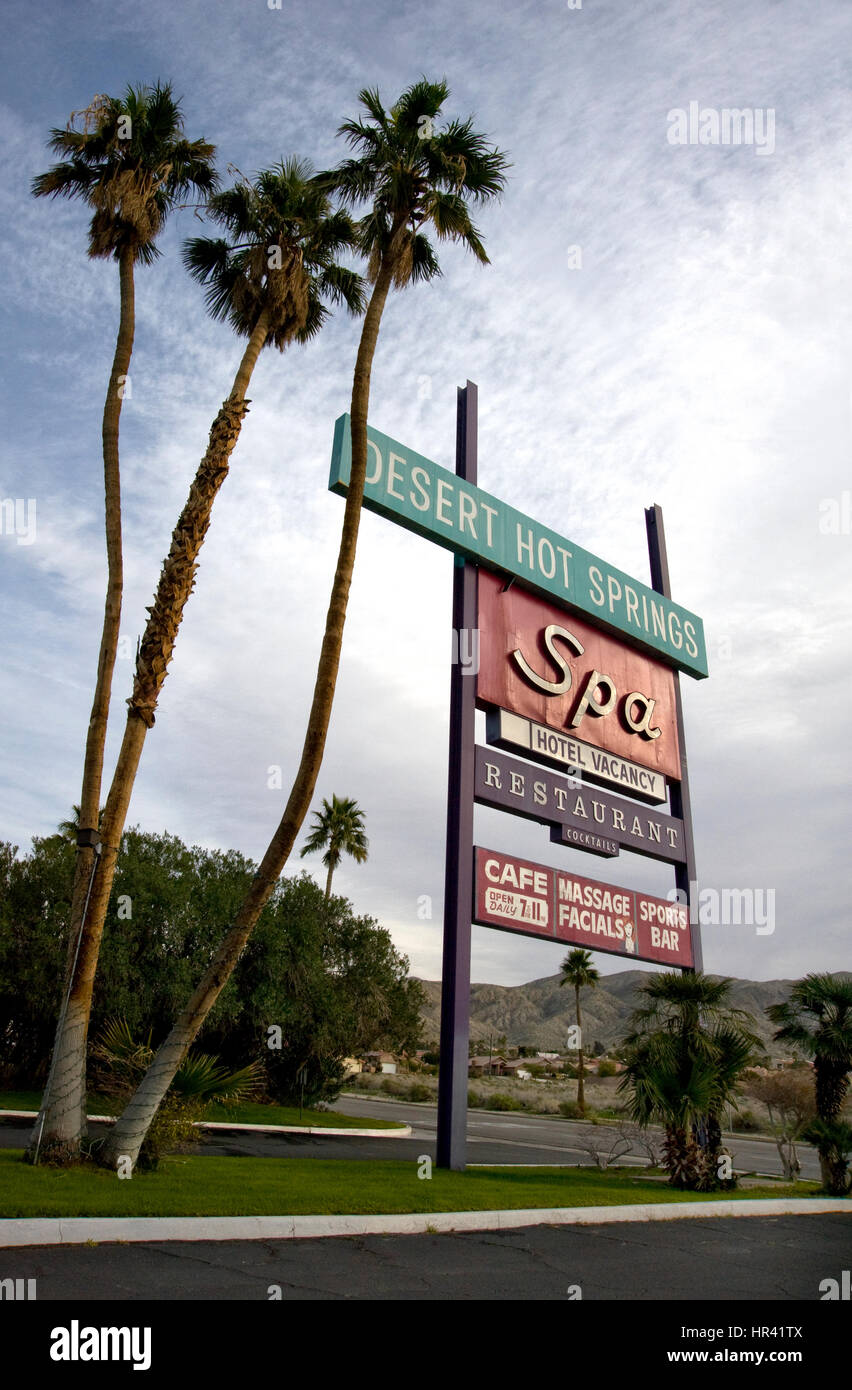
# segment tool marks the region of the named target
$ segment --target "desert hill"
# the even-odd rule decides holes
[[[506,1036],[509,1046],[526,1045],[542,1050],[564,1051],[569,1027],[575,1022],[573,989],[560,986],[559,974],[515,986],[471,984],[471,1037]],[[637,986],[653,972],[632,969],[604,976],[595,989],[584,989],[581,994],[583,1026],[589,1052],[598,1041],[605,1050],[618,1043],[627,1031]],[[773,1027],[764,1013],[766,1006],[786,1000],[795,981],[787,978],[762,982],[736,979],[732,989],[732,1004],[751,1013],[755,1022],[754,1030],[765,1043],[768,1054],[775,1057],[788,1055],[789,1050],[772,1042]],[[428,1001],[423,1010],[424,1038],[431,1041],[439,1038],[440,1008],[440,982],[421,980]]]

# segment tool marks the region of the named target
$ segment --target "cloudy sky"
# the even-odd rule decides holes
[[[395,295],[386,311],[373,373],[371,420],[375,427],[452,469],[457,387],[472,379],[480,391],[479,485],[647,583],[644,506],[664,507],[674,598],[705,619],[711,679],[682,679],[700,883],[774,893],[774,931],[721,923],[703,931],[706,968],[761,980],[849,966],[850,601],[852,409],[852,100],[848,72],[852,11],[846,0],[726,0],[685,7],[680,0],[541,0],[497,6],[481,0],[341,0],[327,7],[291,0],[183,0],[6,3],[0,123],[3,345],[0,501],[20,499],[18,535],[6,504],[0,541],[3,602],[1,836],[26,849],[32,835],[50,833],[78,799],[105,584],[100,418],[117,323],[117,270],[85,257],[87,214],[80,204],[31,199],[30,179],[51,163],[45,137],[96,94],[168,79],[182,98],[187,134],[216,144],[219,168],[252,173],[294,153],[326,166],[346,153],[334,132],[368,84],[389,104],[420,75],[449,81],[448,115],[470,115],[512,161],[505,199],[479,219],[492,264],[483,269],[456,248],[442,251],[443,280]],[[344,506],[327,488],[334,419],[348,408],[358,324],[339,315],[309,348],[264,353],[249,391],[253,403],[220,498],[132,801],[131,824],[260,857],[277,822],[302,741]],[[367,815],[370,862],[340,867],[335,886],[389,928],[419,976],[440,976],[452,569],[448,553],[376,516],[364,514],[332,729],[316,797],[355,796]],[[242,349],[227,328],[212,322],[179,261],[180,241],[204,230],[187,210],[169,224],[158,265],[137,272],[137,336],[121,426],[125,537],[124,652],[134,650],[172,529]],[[478,809],[476,842],[666,896],[672,870],[629,853],[609,862],[551,845],[546,828]],[[565,948],[475,927],[471,978],[510,985],[556,972]],[[671,143],[678,118],[695,101],[699,110],[756,112],[754,143]],[[133,669],[127,656],[117,663],[109,754],[114,760]],[[624,961],[596,956],[605,973]]]

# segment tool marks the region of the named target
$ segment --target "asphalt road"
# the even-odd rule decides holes
[[[436,1107],[346,1095],[337,1103],[343,1112],[369,1120],[378,1117],[403,1121],[413,1126],[411,1139],[375,1139],[290,1135],[264,1135],[221,1131],[207,1132],[199,1152],[207,1154],[316,1157],[339,1159],[401,1158],[414,1161],[423,1153],[435,1157],[437,1114]],[[595,1161],[583,1144],[587,1137],[607,1145],[617,1136],[614,1126],[590,1126],[571,1121],[513,1113],[468,1112],[468,1164],[588,1164]],[[726,1136],[726,1144],[733,1156],[735,1171],[781,1176],[781,1166],[774,1143],[738,1136]],[[0,1147],[23,1147],[31,1122],[0,1121]],[[817,1154],[809,1146],[798,1146],[803,1178],[820,1178]],[[619,1159],[620,1164],[646,1165],[648,1156],[638,1150]],[[103,1127],[92,1125],[91,1134],[97,1134]]]
[[[36,1300],[108,1301],[207,1300],[284,1301],[546,1300],[703,1301],[821,1301],[820,1282],[849,1268],[852,1217],[834,1214],[770,1218],[702,1218],[665,1222],[523,1228],[511,1231],[409,1236],[374,1236],[282,1241],[164,1242],[0,1249],[0,1278],[36,1279]]]
[[[553,1164],[594,1162],[583,1144],[590,1136],[599,1143],[617,1132],[613,1126],[592,1126],[562,1119],[525,1115],[514,1112],[503,1114],[468,1111],[468,1163],[473,1164]],[[437,1122],[437,1107],[393,1101],[380,1101],[347,1094],[336,1104],[342,1111],[355,1116],[400,1120],[413,1126],[412,1141],[419,1151],[434,1156]],[[732,1154],[736,1171],[781,1176],[782,1169],[775,1145],[771,1142],[738,1135],[725,1135],[725,1145]],[[804,1178],[820,1179],[819,1157],[810,1146],[799,1144],[798,1152]],[[644,1166],[648,1161],[647,1155],[638,1150],[619,1159],[620,1163]],[[389,1140],[374,1141],[383,1147],[389,1146]]]

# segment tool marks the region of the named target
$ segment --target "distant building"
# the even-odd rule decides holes
[[[397,1074],[397,1060],[393,1054],[382,1051],[372,1051],[365,1054],[363,1061],[363,1070],[386,1074]]]
[[[513,1076],[519,1080],[528,1080],[532,1079],[532,1074],[528,1068],[528,1064],[526,1059],[515,1059],[505,1061],[503,1075]]]
[[[470,1057],[468,1067],[469,1076],[478,1077],[485,1075],[505,1076],[507,1066],[512,1066],[501,1056],[496,1054],[491,1056],[486,1055]]]

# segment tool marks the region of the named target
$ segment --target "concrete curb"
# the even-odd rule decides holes
[[[852,1214],[852,1202],[845,1198],[818,1198],[810,1199],[755,1199],[591,1207],[381,1215],[316,1215],[233,1217],[108,1218],[44,1218],[0,1220],[0,1248],[31,1246],[120,1242],[207,1241],[300,1239],[347,1236],[436,1233],[509,1229],[541,1225],[590,1225],[704,1218],[776,1216],[839,1213]]]
[[[242,1124],[229,1122],[211,1122],[195,1122],[195,1126],[205,1130],[254,1133],[288,1133],[338,1137],[401,1138],[411,1137],[412,1129],[410,1125],[401,1125],[396,1129],[381,1128],[383,1129],[288,1126]],[[0,1112],[0,1117],[35,1119],[38,1112],[4,1110]],[[115,1124],[115,1116],[88,1115],[88,1122]]]

